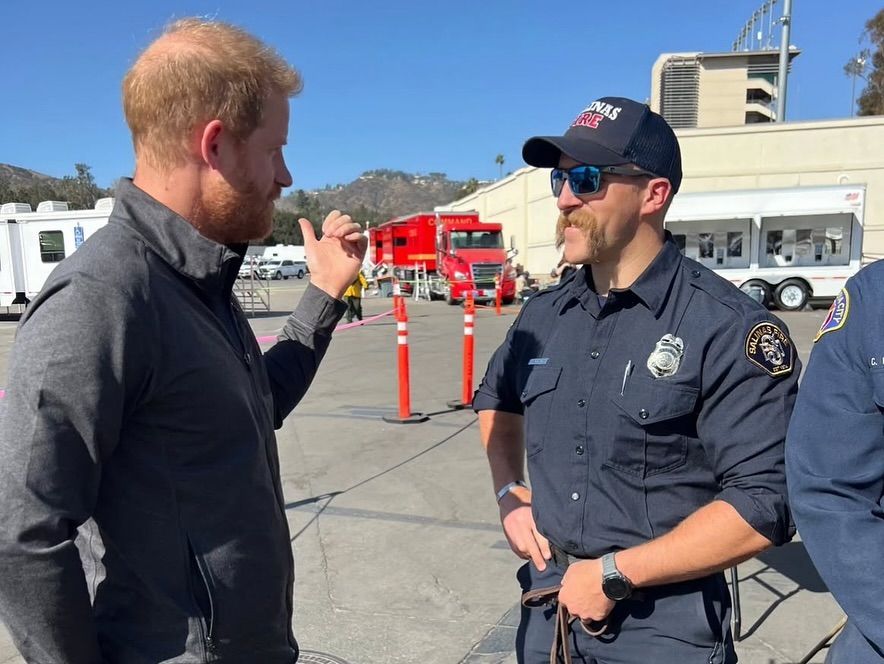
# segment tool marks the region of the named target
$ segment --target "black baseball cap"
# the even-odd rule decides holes
[[[653,111],[645,104],[621,97],[603,97],[593,102],[580,113],[563,136],[538,136],[528,139],[523,147],[522,154],[525,162],[535,167],[556,168],[562,153],[583,164],[598,166],[610,166],[631,164],[670,181],[674,192],[678,191],[682,178],[681,156],[678,141],[673,130],[663,117]]]

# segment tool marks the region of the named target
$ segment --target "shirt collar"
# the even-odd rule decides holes
[[[665,304],[676,274],[681,264],[682,256],[670,233],[666,230],[663,246],[651,263],[629,288],[624,289],[610,290],[608,298],[613,307],[617,300],[623,297],[625,293],[632,292],[655,316],[659,316]],[[578,271],[570,284],[571,293],[590,314],[597,318],[601,310],[590,266],[586,266]]]

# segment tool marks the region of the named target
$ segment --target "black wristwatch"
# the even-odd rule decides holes
[[[630,580],[620,572],[616,565],[614,557],[615,553],[608,553],[602,557],[602,588],[605,595],[610,599],[614,601],[619,601],[627,599],[633,594],[633,586]]]

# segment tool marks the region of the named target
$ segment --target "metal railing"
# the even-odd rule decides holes
[[[269,283],[257,276],[258,260],[248,258],[250,268],[246,276],[239,275],[234,283],[233,290],[244,312],[252,316],[257,310],[270,311],[270,292]]]

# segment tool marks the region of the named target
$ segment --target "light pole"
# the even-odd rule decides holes
[[[850,116],[852,117],[856,115],[855,95],[855,85],[857,76],[861,76],[865,69],[866,59],[864,54],[860,53],[849,61],[846,67],[852,79],[852,86],[851,99]]]
[[[781,19],[782,25],[778,78],[777,105],[776,118],[777,122],[785,122],[785,116],[788,66],[789,58],[789,43],[791,23],[791,10],[792,0],[784,0],[784,11]]]

